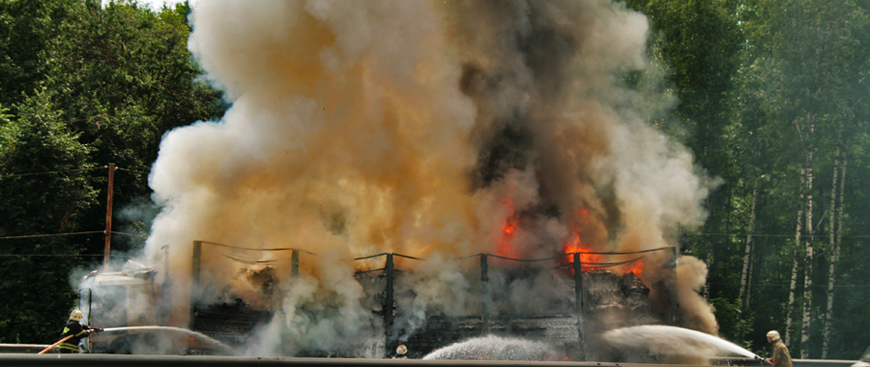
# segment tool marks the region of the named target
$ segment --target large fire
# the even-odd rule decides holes
[[[604,256],[593,252],[592,248],[585,244],[581,243],[580,236],[576,233],[571,235],[569,239],[562,245],[563,250],[562,253],[567,254],[571,254],[578,253],[581,263],[585,264],[600,263],[604,263]],[[587,265],[583,270],[588,270],[591,268]],[[563,257],[567,259],[569,257]]]
[[[582,242],[580,234],[583,226],[587,221],[589,210],[584,208],[576,210],[575,223],[572,227],[573,231],[564,241],[561,246],[563,256],[558,259],[559,265],[565,265],[574,261],[574,253],[578,254],[582,265],[581,271],[604,269],[626,273],[633,273],[639,277],[644,271],[644,262],[641,254],[634,255],[630,254],[612,254],[594,250],[592,246]],[[508,209],[509,213],[501,227],[501,234],[496,244],[496,254],[499,256],[518,259],[522,258],[521,252],[515,247],[514,240],[519,225],[517,216],[511,201],[506,199],[505,204]],[[573,268],[571,272],[573,277]]]
[[[579,253],[580,261],[585,264],[596,263],[604,263],[604,257],[600,254],[593,253],[593,249],[587,244],[582,243],[580,235],[582,228],[588,224],[589,209],[583,208],[575,211],[573,218],[574,222],[572,226],[572,233],[567,240],[562,243],[562,253],[567,254]],[[583,270],[591,270],[588,266]]]
[[[622,273],[633,273],[638,276],[642,274],[644,267],[643,257],[639,255],[626,254],[612,255],[605,256],[606,253],[593,251],[591,247],[585,244],[581,243],[580,236],[575,233],[562,245],[563,253],[567,255],[577,253],[582,264],[581,271],[587,271],[601,269],[608,269],[613,270],[621,268]],[[595,265],[597,264],[615,264],[612,266]],[[574,259],[567,256],[562,258],[563,259]]]

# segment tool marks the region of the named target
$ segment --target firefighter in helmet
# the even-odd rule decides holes
[[[406,346],[402,344],[398,346],[396,350],[396,355],[392,358],[397,359],[407,359],[407,358],[406,354],[408,350]]]
[[[766,334],[768,342],[772,344],[772,354],[771,358],[765,360],[766,364],[778,367],[793,367],[792,360],[788,348],[782,341],[777,330],[772,330]]]
[[[90,335],[92,331],[101,331],[101,329],[97,327],[91,327],[86,325],[82,325],[80,322],[83,317],[82,311],[78,310],[74,310],[70,315],[69,319],[62,332],[60,337],[64,338],[71,335],[72,337],[61,343],[59,347],[61,353],[79,353],[79,342]]]

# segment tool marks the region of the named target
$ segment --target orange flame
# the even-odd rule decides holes
[[[580,253],[579,255],[581,263],[598,263],[603,262],[603,255],[591,254],[588,252],[593,252],[592,248],[585,244],[581,243],[580,237],[577,233],[570,237],[570,239],[563,244],[563,253],[567,254]]]
[[[596,251],[589,245],[581,241],[581,228],[586,224],[590,209],[584,208],[576,210],[574,218],[573,233],[561,245],[562,253],[567,255],[577,253],[581,264],[587,264],[581,268],[583,272],[599,268],[592,265],[608,262],[617,262],[627,260],[626,256],[616,256],[611,259],[606,259],[604,255],[591,253]],[[512,258],[521,258],[519,252],[514,247],[514,238],[519,225],[515,212],[512,201],[508,199],[503,202],[509,211],[509,215],[505,219],[501,227],[501,232],[496,244],[496,255]],[[638,276],[642,275],[645,265],[642,258],[638,260],[624,265],[620,268],[623,273],[633,273]],[[559,259],[560,266],[574,262],[574,256],[565,256]],[[573,277],[573,267],[569,271]],[[614,271],[620,271],[614,268],[610,269]]]
[[[643,273],[645,266],[643,259],[627,264],[623,267],[623,272],[627,274],[628,273],[633,273],[639,277]]]
[[[518,226],[517,220],[515,217],[514,209],[511,201],[507,199],[506,205],[510,211],[510,213],[505,220],[505,222],[502,227],[501,235],[496,245],[496,249],[497,255],[506,257],[517,258],[519,257],[518,252],[512,248],[512,241]]]
[[[588,253],[595,252],[592,247],[587,244],[581,242],[581,238],[582,228],[587,224],[589,213],[589,208],[582,208],[575,211],[575,216],[571,219],[574,221],[573,230],[574,233],[562,244],[562,254],[569,254],[579,253],[579,259],[582,264],[589,264],[609,262],[617,262],[629,259],[624,256],[619,256],[612,259],[607,259],[602,255]],[[638,276],[642,274],[644,267],[643,259],[623,265],[621,269],[624,273],[633,273]],[[562,265],[573,262],[573,256],[566,256],[560,261]],[[592,266],[583,266],[582,271],[588,271],[594,269]],[[573,268],[571,272],[573,276]]]
[[[572,219],[576,224],[572,225],[574,233],[562,244],[562,250],[564,254],[568,254],[579,253],[579,261],[582,263],[598,263],[603,262],[603,256],[595,254],[588,253],[593,252],[592,248],[587,244],[581,242],[580,234],[582,226],[586,224],[589,211],[587,208],[582,208],[575,211],[575,215]],[[569,257],[563,257],[563,263],[569,263],[574,261],[574,256]],[[581,271],[588,271],[590,267],[586,267]],[[571,272],[573,276],[573,268]]]

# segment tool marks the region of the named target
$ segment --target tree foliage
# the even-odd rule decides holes
[[[58,20],[66,18],[68,10],[75,0],[45,0],[43,1],[6,1],[0,2],[0,78],[3,82],[3,88],[0,88],[0,104],[9,107],[24,101],[24,95],[36,89],[39,83],[45,76],[47,68],[43,60],[43,54],[52,38],[58,33]]]
[[[0,3],[0,28],[6,38],[0,46],[0,72],[4,85],[0,98],[0,106],[6,106],[0,124],[0,193],[4,199],[0,206],[0,238],[0,253],[4,258],[2,289],[5,295],[2,307],[0,342],[44,343],[53,341],[76,299],[69,279],[75,267],[95,265],[105,244],[101,234],[22,238],[18,236],[102,231],[105,227],[107,177],[106,164],[115,163],[122,168],[114,177],[114,208],[126,208],[146,201],[150,194],[146,179],[163,134],[176,127],[220,116],[226,106],[221,102],[220,93],[196,80],[201,73],[187,49],[189,5],[183,4],[156,12],[132,2],[102,4],[89,0],[24,0]],[[141,245],[141,238],[114,235],[113,250],[125,251]],[[147,234],[147,218],[134,221],[117,220],[112,226]]]
[[[866,226],[862,206],[867,204],[859,183],[866,179],[864,138],[866,134],[870,37],[867,1],[826,2],[822,1],[726,0],[712,1],[628,0],[630,6],[648,15],[653,25],[650,45],[652,54],[660,53],[669,68],[667,81],[681,102],[671,114],[688,133],[681,138],[693,150],[700,165],[724,181],[708,199],[709,217],[703,228],[689,230],[687,249],[706,261],[711,271],[705,293],[713,301],[723,338],[750,346],[761,354],[767,347],[764,335],[770,329],[784,331],[787,315],[795,319],[791,350],[817,359],[821,354],[824,307],[812,307],[807,329],[800,320],[801,306],[811,300],[814,305],[824,304],[826,296],[825,272],[832,253],[827,239],[832,228],[820,221],[837,208],[831,207],[831,178],[838,143],[850,162],[845,184],[844,251],[853,254],[863,251],[859,235]],[[870,318],[845,316],[859,311],[856,306],[869,300],[856,289],[866,289],[868,282],[852,276],[864,272],[855,260],[845,255],[837,268],[833,318],[842,322],[835,328],[852,331],[834,333],[830,358],[853,359],[864,347]],[[759,187],[750,270],[749,308],[735,305],[741,278],[743,249],[747,240],[753,189]],[[793,305],[788,302],[791,269],[796,260],[799,265],[797,298]],[[813,268],[807,279],[813,283],[807,298],[803,296],[805,270]],[[798,210],[804,223],[796,243],[795,230]],[[800,346],[797,341],[802,330],[808,330],[810,342]],[[807,240],[815,250],[812,257],[804,259]],[[815,175],[811,192],[807,186],[808,171]],[[847,138],[837,140],[840,127]]]
[[[89,222],[84,209],[96,203],[96,194],[86,170],[94,166],[87,161],[92,149],[78,141],[78,136],[67,127],[60,118],[61,114],[50,101],[51,93],[46,91],[29,98],[19,107],[20,114],[13,120],[6,114],[0,123],[0,195],[4,198],[0,203],[0,237],[18,237],[36,234],[80,231],[83,224]],[[0,291],[5,295],[0,306],[0,339],[4,342],[19,342],[30,343],[52,339],[57,333],[57,327],[76,298],[67,278],[73,268],[83,263],[78,256],[84,248],[80,242],[68,237],[54,237],[48,238],[30,237],[9,239],[2,242],[4,266],[0,268]]]

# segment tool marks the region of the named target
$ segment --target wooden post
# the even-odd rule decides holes
[[[488,271],[487,254],[480,254],[480,268],[481,290],[481,306],[482,322],[481,335],[489,333],[489,311],[491,300],[489,293],[489,289],[488,280],[489,282]]]
[[[678,322],[676,317],[679,306],[677,289],[677,279],[676,275],[677,261],[676,247],[671,247],[667,249],[667,258],[665,262],[665,265],[667,273],[667,285],[666,285],[668,296],[668,302],[667,319],[666,321],[669,325],[678,326]]]
[[[195,322],[196,318],[196,307],[199,296],[200,290],[201,264],[201,253],[202,241],[193,241],[192,269],[192,279],[190,293],[190,330],[197,330]]]
[[[575,296],[577,319],[577,326],[580,345],[583,345],[583,321],[584,323],[583,315],[582,292],[582,264],[579,253],[573,253],[573,265],[575,285]]]
[[[170,301],[173,297],[172,292],[173,283],[169,273],[170,263],[170,247],[168,244],[161,247],[164,251],[164,260],[163,279],[159,294],[154,295],[160,299],[157,308],[157,319],[158,325],[172,325],[172,302]]]
[[[393,332],[393,325],[394,321],[393,317],[394,291],[394,259],[392,253],[387,253],[386,256],[385,272],[386,280],[385,298],[383,310],[384,316],[385,344],[387,348],[388,356],[390,350],[395,347],[395,336]]]
[[[88,291],[88,312],[87,325],[92,325],[96,324],[93,321],[92,307],[93,289],[89,288]]]
[[[291,261],[291,276],[294,278],[298,277],[299,269],[299,250],[295,249],[292,250]]]
[[[94,320],[93,322],[92,307],[93,289],[89,287],[88,292],[88,308],[87,306],[88,314],[87,321],[86,325],[95,325]],[[92,350],[93,345],[92,340],[91,338],[88,338],[88,350]]]
[[[115,166],[114,162],[108,165],[108,178],[106,222],[105,237],[104,260],[104,267],[108,269],[110,258],[111,237],[112,223],[113,192],[113,186]]]

